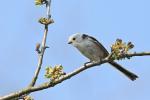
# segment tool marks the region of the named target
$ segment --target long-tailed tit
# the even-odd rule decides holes
[[[106,50],[102,44],[93,37],[85,34],[75,33],[77,34],[74,34],[69,37],[68,44],[72,44],[75,47],[85,56],[91,61],[89,62],[99,62],[103,59],[109,55],[108,51]],[[110,64],[114,67],[120,71],[130,79],[133,81],[137,79],[135,78],[138,78],[138,76],[124,68],[120,65],[117,63],[113,61],[109,62],[109,64]]]

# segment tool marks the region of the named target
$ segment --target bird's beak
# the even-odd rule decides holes
[[[68,44],[72,44],[72,41],[69,41]]]

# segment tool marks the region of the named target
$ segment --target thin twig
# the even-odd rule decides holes
[[[48,28],[46,28],[44,34],[42,43],[42,47],[41,52],[38,56],[38,66],[36,70],[33,78],[32,81],[29,86],[31,87],[35,85],[37,79],[42,65],[44,53],[45,51],[45,49],[44,49],[46,45],[46,39],[48,31]]]
[[[135,53],[130,53],[125,56],[127,57],[140,56],[149,56],[150,54],[150,52],[143,52],[139,53],[133,52]]]
[[[38,63],[37,68],[35,72],[34,76],[30,84],[29,83],[29,87],[31,87],[35,85],[37,79],[42,65],[44,53],[45,53],[45,50],[47,46],[46,47],[46,42],[48,31],[48,26],[50,24],[48,24],[46,25],[45,26],[44,33],[41,45],[42,47],[41,46],[41,51],[39,55],[38,56]],[[47,17],[49,20],[51,18],[50,11],[51,0],[47,0],[46,3],[47,13],[46,11]]]
[[[53,87],[58,84],[68,79],[69,79],[74,76],[85,70],[95,66],[100,65],[106,63],[110,61],[110,59],[106,59],[110,56],[110,54],[107,58],[102,60],[102,62],[96,64],[90,63],[87,64],[85,68],[85,66],[81,66],[81,67],[65,75],[61,78],[57,80],[56,80],[53,82],[46,82],[40,85],[32,87],[28,87],[17,92],[12,93],[4,96],[2,97],[0,97],[0,100],[9,100],[13,98],[19,97],[25,94],[27,94],[33,92],[38,91],[52,87]],[[150,52],[143,52],[139,53],[131,53],[124,56],[125,57],[141,56],[146,56],[150,55]]]

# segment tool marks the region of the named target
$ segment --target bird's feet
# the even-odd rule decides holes
[[[85,62],[84,65],[86,68],[87,66],[87,64],[92,63],[90,60],[89,62]]]
[[[85,65],[83,66],[87,67],[87,65],[91,63],[91,64],[100,65],[101,61],[90,61],[83,64]]]

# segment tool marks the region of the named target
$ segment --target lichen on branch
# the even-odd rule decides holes
[[[116,39],[115,43],[113,45],[112,43],[111,50],[111,54],[112,52],[111,58],[113,59],[120,60],[126,57],[126,58],[130,59],[130,57],[124,56],[129,53],[129,51],[135,46],[131,43],[133,42],[130,42],[126,43],[121,40],[123,39]]]
[[[61,78],[64,74],[65,76],[65,72],[63,70],[63,66],[61,65],[56,65],[54,68],[50,66],[49,65],[46,69],[45,77],[51,80],[52,81],[56,81],[54,80]]]
[[[41,5],[46,3],[46,0],[35,0],[35,5]]]
[[[42,17],[39,19],[39,23],[46,25],[48,25],[54,23],[54,20],[52,19],[50,19]]]

